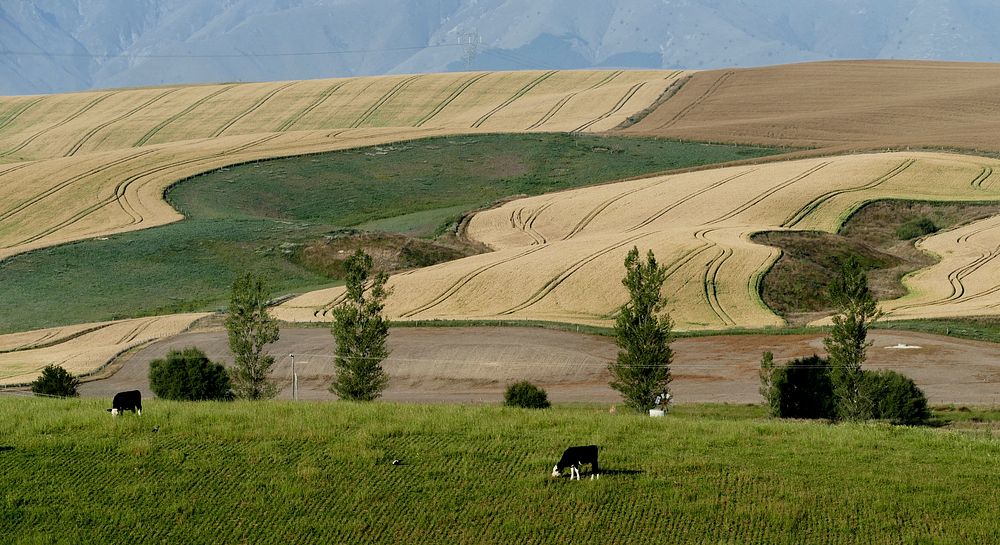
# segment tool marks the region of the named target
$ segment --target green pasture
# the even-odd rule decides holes
[[[524,134],[436,138],[324,154],[272,160],[217,170],[182,182],[168,192],[167,199],[189,219],[171,225],[35,251],[0,262],[0,333],[84,322],[193,310],[212,310],[225,306],[232,279],[249,270],[267,274],[277,294],[306,291],[335,284],[336,280],[310,271],[297,260],[298,248],[346,227],[399,232],[416,236],[434,236],[464,213],[514,195],[529,195],[606,182],[647,173],[761,156],[781,152],[777,149],[614,137],[556,134]]]
[[[109,400],[58,400],[0,397],[0,535],[5,543],[463,543],[895,544],[899,543],[982,544],[1000,542],[1000,444],[994,432],[777,421],[761,417],[759,407],[683,406],[662,420],[583,406],[534,411],[497,407],[330,403],[188,403],[148,401],[142,416],[111,417],[105,410]],[[598,480],[551,479],[548,474],[565,446],[599,444],[603,476]]]

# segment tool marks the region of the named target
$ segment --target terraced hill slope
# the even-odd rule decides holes
[[[637,124],[625,130],[627,134],[659,135],[672,138],[826,148],[840,150],[876,150],[907,147],[952,148],[1000,152],[1000,114],[1000,64],[887,61],[857,61],[798,64],[748,69],[716,70],[695,73],[679,92]]]
[[[73,94],[0,98],[0,258],[33,249],[105,234],[134,230],[176,221],[181,217],[161,199],[163,190],[178,179],[218,167],[269,157],[333,150],[434,135],[477,132],[562,131],[601,131],[614,127],[630,115],[650,105],[683,72],[565,72],[541,72],[466,73],[118,90]]]
[[[719,169],[650,178],[521,199],[474,216],[467,233],[498,251],[395,276],[390,280],[396,291],[385,309],[395,319],[531,319],[609,325],[613,311],[627,298],[620,281],[625,253],[633,246],[654,250],[660,261],[669,267],[666,291],[671,314],[680,329],[713,329],[737,326],[756,328],[784,324],[759,299],[758,281],[779,255],[779,250],[750,242],[753,232],[778,229],[836,231],[846,218],[866,201],[889,198],[924,200],[1000,200],[999,160],[933,153],[893,153],[832,157]],[[944,261],[914,278],[915,296],[886,306],[896,318],[996,312],[1000,304],[1000,291],[990,279],[997,274],[1000,220],[987,220],[954,233],[941,233],[925,242],[947,256]],[[328,311],[341,300],[342,287],[303,295],[284,304],[276,312],[283,319],[307,321],[330,318]]]

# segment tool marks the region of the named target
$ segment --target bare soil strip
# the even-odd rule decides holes
[[[392,379],[383,399],[391,401],[464,403],[500,401],[506,384],[526,379],[545,387],[554,402],[621,403],[618,393],[608,387],[607,362],[614,358],[617,350],[612,338],[533,328],[394,328],[390,335],[391,355],[385,366]],[[869,351],[868,369],[894,369],[913,378],[934,404],[997,405],[1000,401],[1000,366],[993,344],[919,333],[879,331],[870,335],[875,344]],[[672,390],[678,402],[760,403],[757,372],[762,351],[773,351],[778,361],[824,352],[820,335],[792,335],[784,336],[723,336],[679,339],[672,345],[675,351]],[[332,375],[333,337],[326,328],[285,329],[280,340],[268,349],[278,360],[272,376],[281,387],[280,398],[291,398],[291,357],[294,352],[301,399],[334,399],[328,390]],[[149,361],[166,356],[167,351],[196,345],[215,361],[232,363],[224,330],[184,333],[141,349],[112,377],[85,383],[80,389],[84,396],[109,397],[119,390],[139,389],[149,397],[148,377]],[[920,346],[912,349],[887,348],[899,345]]]

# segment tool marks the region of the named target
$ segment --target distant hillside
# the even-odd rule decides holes
[[[1000,20],[1000,5],[990,0],[660,0],[230,0],[6,0],[0,4],[0,94],[42,93],[97,88],[194,82],[257,81],[432,71],[614,67],[699,68],[766,65],[811,60],[855,58],[892,58],[1000,61],[1000,37],[993,31]],[[458,44],[474,32],[483,42],[468,64],[464,57],[469,51]]]

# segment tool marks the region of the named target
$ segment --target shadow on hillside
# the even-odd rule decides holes
[[[14,447],[10,446],[6,446],[0,445],[0,453],[14,450]]]

